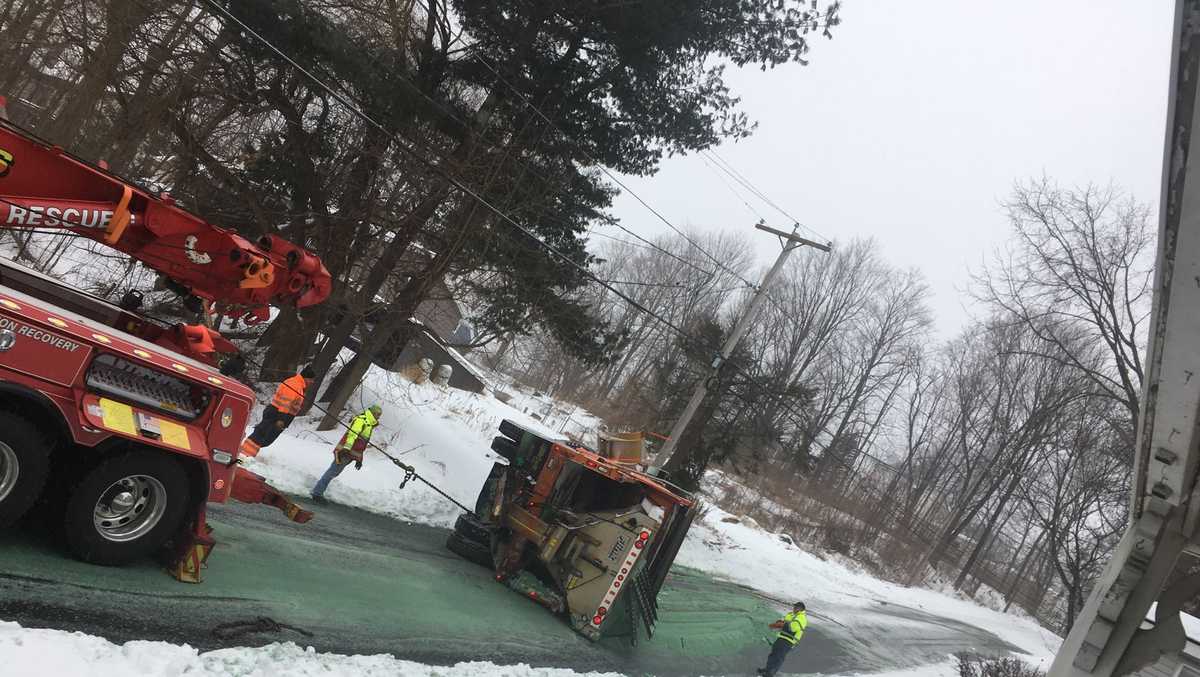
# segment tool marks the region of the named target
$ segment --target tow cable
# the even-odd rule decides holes
[[[414,467],[403,462],[390,454],[368,439],[367,445],[379,452],[405,473],[403,478],[398,488],[403,489],[411,479],[419,481],[467,513],[474,513],[473,509],[466,506],[417,473]],[[350,425],[344,422],[338,417],[333,415],[326,409],[314,401],[310,406],[335,421],[344,429],[351,431]],[[257,367],[261,373],[264,365],[248,358],[242,355],[243,359],[248,363]],[[281,384],[287,387],[302,398],[305,397],[305,393],[297,391],[285,382]]]
[[[277,621],[268,617],[263,616],[252,620],[224,623],[213,628],[211,634],[218,639],[225,641],[250,634],[271,633],[278,633],[288,629],[307,638],[315,637],[313,633],[302,628]]]

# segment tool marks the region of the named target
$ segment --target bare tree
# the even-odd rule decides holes
[[[1089,588],[1124,529],[1128,504],[1127,493],[1121,488],[1128,487],[1130,468],[1121,458],[1122,437],[1110,424],[1098,400],[1093,400],[1072,408],[1070,416],[1064,418],[1059,443],[1023,484],[1023,496],[1030,509],[1033,524],[1043,535],[1055,575],[1065,591],[1066,609],[1061,630],[1069,629],[1084,602]]]
[[[1123,194],[1118,188],[1089,185],[1078,189],[1062,189],[1048,178],[1017,184],[1005,206],[1014,235],[1010,248],[976,279],[976,293],[1011,322],[1027,327],[1043,344],[1031,349],[1035,354],[1062,361],[1083,372],[1103,393],[1124,405],[1131,429],[1136,426],[1144,369],[1141,363],[1151,298],[1153,237],[1149,207]],[[1093,356],[1098,347],[1108,358],[1097,363]]]

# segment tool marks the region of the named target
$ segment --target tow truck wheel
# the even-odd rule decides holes
[[[135,451],[105,460],[85,475],[72,492],[67,503],[64,525],[68,547],[81,561],[108,566],[119,565],[144,557],[160,547],[180,529],[188,501],[188,485],[185,473],[176,461],[163,453]]]
[[[16,414],[8,412],[0,412],[0,526],[8,525],[20,518],[31,506],[42,492],[48,474],[51,446],[31,422]]]

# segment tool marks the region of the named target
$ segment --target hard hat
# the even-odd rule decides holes
[[[378,404],[374,404],[369,407],[369,409],[376,417],[380,416],[382,412],[382,408]]]

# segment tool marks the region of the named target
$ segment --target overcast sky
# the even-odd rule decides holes
[[[965,293],[969,275],[1008,235],[1000,203],[1017,179],[1046,175],[1066,184],[1114,182],[1154,206],[1158,202],[1173,6],[1168,0],[1132,4],[1115,0],[847,0],[834,39],[815,43],[809,66],[733,72],[728,80],[759,128],[752,138],[717,151],[779,205],[830,240],[873,236],[891,264],[921,269],[932,288],[938,330],[947,337],[966,324],[972,311]],[[628,185],[678,226],[739,231],[754,239],[764,266],[778,252],[778,242],[752,228],[757,218],[699,156],[668,159],[655,177],[627,179]],[[620,196],[614,210],[625,226],[647,237],[670,231],[630,195]],[[785,218],[761,202],[750,201],[775,226],[790,226]],[[795,255],[820,256],[810,249]]]

